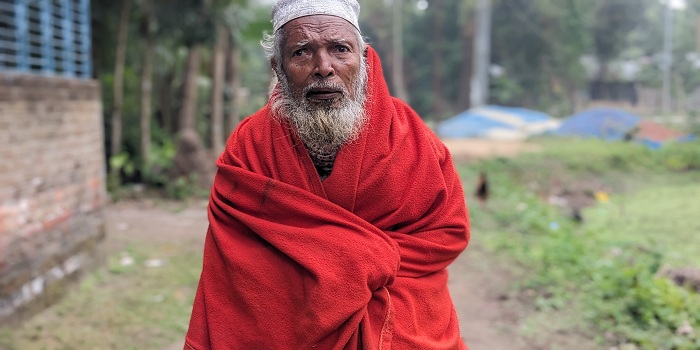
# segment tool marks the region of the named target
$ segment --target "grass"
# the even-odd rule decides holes
[[[632,346],[645,349],[700,349],[700,337],[697,333],[683,334],[678,331],[685,325],[700,329],[700,296],[656,274],[663,265],[700,267],[696,251],[700,238],[697,234],[700,223],[698,216],[700,187],[700,143],[685,144],[652,151],[637,145],[596,141],[564,141],[544,140],[544,153],[523,155],[515,159],[498,159],[472,164],[462,169],[465,180],[474,179],[477,171],[487,171],[493,192],[488,208],[471,207],[473,231],[486,236],[486,246],[532,271],[532,275],[520,282],[522,295],[534,295],[529,299],[538,312],[524,322],[524,331],[544,326],[543,331],[582,332],[596,338],[602,346]],[[610,194],[609,201],[595,203],[584,211],[584,224],[578,225],[570,219],[569,212],[545,203],[556,187],[590,195],[600,190]],[[554,321],[571,313],[577,317]],[[542,319],[554,320],[548,326]]]
[[[83,279],[73,292],[47,312],[39,314],[21,327],[0,332],[0,348],[9,349],[160,349],[172,343],[174,339],[182,338],[187,329],[194,292],[201,268],[201,250],[176,248],[171,245],[147,244],[129,245],[123,250],[111,252],[108,257],[108,263]],[[155,257],[164,258],[165,264],[160,267],[144,267],[144,262]],[[133,257],[133,265],[121,265],[122,258]]]
[[[675,267],[692,266],[700,267],[700,257],[697,253],[700,246],[700,221],[698,214],[700,210],[700,184],[689,182],[689,179],[679,176],[674,183],[658,184],[635,193],[626,195],[614,196],[610,203],[590,208],[583,213],[590,227],[596,228],[605,233],[600,239],[610,243],[621,242],[625,245],[637,245],[655,249],[665,257],[665,263]]]

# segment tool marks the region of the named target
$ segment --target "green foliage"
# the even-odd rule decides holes
[[[672,264],[683,266],[700,266],[694,248],[700,244],[696,234],[700,228],[700,222],[695,214],[700,209],[695,200],[700,194],[700,174],[686,171],[678,172],[678,166],[667,161],[679,156],[690,164],[694,163],[698,145],[694,143],[670,145],[658,151],[651,151],[638,145],[587,140],[577,142],[548,140],[542,153],[525,155],[509,160],[489,160],[478,164],[463,175],[466,179],[479,171],[486,171],[494,190],[487,212],[478,207],[470,207],[473,227],[484,235],[488,246],[513,258],[533,272],[523,284],[523,288],[535,291],[534,305],[544,313],[565,308],[574,308],[586,322],[597,327],[599,333],[609,334],[602,340],[610,345],[634,344],[643,349],[696,349],[700,344],[700,296],[659,275],[660,266]],[[642,189],[631,193],[613,193],[609,202],[602,202],[584,211],[585,224],[578,225],[532,192],[530,181],[534,179],[549,179],[551,167],[559,179],[596,179],[625,176],[626,189],[635,188]],[[683,332],[684,327],[695,328],[695,333]]]
[[[191,174],[188,176],[180,176],[169,182],[165,187],[165,192],[168,198],[179,200],[195,197],[205,197],[208,193],[197,185],[198,181],[196,174]]]
[[[656,276],[662,257],[658,252],[632,247],[618,249],[616,254],[610,254],[602,260],[599,267],[594,271],[586,288],[586,304],[592,307],[590,317],[604,328],[609,327],[617,331],[618,342],[634,342],[645,349],[694,349],[700,342],[700,337],[691,334],[687,335],[678,334],[677,330],[685,324],[696,326],[700,324],[700,300],[697,295],[686,289],[677,286],[668,279]]]
[[[620,44],[625,43],[629,33],[638,27],[643,23],[645,6],[639,6],[638,2],[622,1],[597,1],[597,6],[594,6],[595,18],[593,29],[596,55],[605,65],[611,60],[618,57],[620,53],[626,46]]]
[[[510,105],[517,104],[517,100],[524,92],[522,87],[517,82],[505,75],[491,78],[490,89],[490,96],[492,103],[506,105]]]
[[[697,141],[676,144],[669,147],[665,147],[660,150],[660,157],[665,166],[674,170],[700,170],[700,140],[695,140]]]
[[[137,166],[135,162],[132,158],[129,153],[123,152],[109,158],[110,172],[108,175],[107,187],[108,191],[113,192],[118,191],[122,183],[122,175],[131,176],[136,172]]]
[[[167,35],[177,37],[177,40],[187,47],[197,44],[209,43],[215,36],[215,20],[216,12],[219,8],[220,1],[192,0],[181,0],[169,2],[158,7],[156,12],[158,19],[159,26],[169,31]]]
[[[172,140],[168,139],[164,139],[161,143],[155,143],[151,145],[149,161],[149,164],[143,164],[143,176],[146,183],[151,185],[162,186],[168,183],[169,179],[168,173],[171,171],[173,164],[173,160],[176,154],[176,148]]]
[[[137,154],[139,139],[139,114],[140,92],[139,85],[140,79],[137,70],[127,64],[124,70],[124,93],[121,112],[122,118],[123,137],[122,150],[133,155]],[[105,135],[108,141],[111,137],[112,127],[112,114],[114,106],[113,95],[114,73],[103,73],[99,78],[102,89],[103,115],[103,120],[105,128]]]
[[[589,0],[568,0],[565,5],[558,1],[546,0],[530,1],[519,0],[494,2],[493,21],[493,62],[505,68],[506,76],[519,87],[519,94],[510,97],[504,104],[535,107],[541,109],[557,108],[557,115],[565,115],[573,110],[572,98],[574,91],[583,87],[585,83],[585,73],[579,59],[592,51],[592,30],[595,17],[593,13],[595,9]]]
[[[109,190],[114,194],[118,194],[119,188],[134,182],[139,182],[151,189],[165,188],[170,182],[168,176],[173,158],[172,143],[178,128],[178,110],[181,105],[184,65],[189,47],[196,44],[201,46],[201,66],[198,80],[199,84],[210,81],[211,53],[216,36],[214,28],[218,24],[224,24],[241,53],[242,60],[240,70],[243,91],[238,92],[242,98],[235,106],[242,117],[260,108],[266,101],[269,78],[269,68],[259,44],[263,31],[271,29],[269,6],[246,0],[185,0],[179,1],[141,0],[133,2],[129,20],[122,109],[122,135],[121,150],[125,153],[116,155],[115,161],[119,169],[110,173]],[[111,145],[112,128],[111,121],[113,107],[114,59],[121,2],[100,0],[92,2],[94,49],[93,55],[96,78],[101,81],[106,145]],[[155,53],[153,62],[151,139],[150,164],[144,164],[140,138],[141,76],[143,64],[144,31],[145,15],[149,6],[155,10]],[[211,89],[200,88],[196,112],[196,126],[204,137],[204,144],[209,146]],[[191,180],[175,180],[177,190],[163,192],[182,194],[183,183]],[[233,91],[226,91],[229,100]]]
[[[128,176],[133,175],[136,169],[135,161],[133,161],[128,153],[123,152],[110,158],[110,167],[118,171],[122,171]]]
[[[542,139],[546,155],[555,159],[572,171],[581,171],[600,174],[611,170],[622,171],[659,169],[659,155],[652,150],[638,143],[621,143],[609,142],[592,138],[590,139],[570,139],[571,142],[563,142],[557,139]]]
[[[644,86],[661,87],[660,55],[663,32],[664,5],[657,0],[621,1],[599,0],[510,0],[493,2],[491,62],[503,68],[505,75],[492,77],[490,103],[523,106],[547,111],[556,116],[564,117],[575,111],[577,94],[586,89],[587,82],[592,78],[581,63],[582,57],[594,57],[603,64],[597,78],[605,80],[621,80],[620,72],[609,68],[619,60],[630,60],[640,64],[641,72],[638,79]],[[442,0],[429,2],[427,10],[416,10],[414,1],[404,1],[404,54],[405,78],[412,106],[426,119],[441,119],[441,115],[433,115],[436,101],[442,102],[443,109],[460,113],[460,102],[470,75],[464,70],[471,68],[471,45],[469,33],[474,34],[475,1]],[[695,19],[698,13],[698,5],[690,5],[688,9],[674,12],[674,49],[673,82],[674,96],[681,95],[680,86],[687,95],[700,85],[700,70],[688,59],[688,55],[696,51]],[[391,83],[391,19],[388,2],[363,1],[361,24],[364,32],[384,59],[384,72]]]
[[[206,197],[209,192],[199,188],[197,174],[172,178],[171,174],[176,150],[175,145],[167,139],[160,143],[153,144],[151,148],[150,164],[144,164],[133,159],[129,154],[124,152],[110,159],[111,168],[117,171],[109,174],[108,188],[114,198],[118,200],[123,197],[128,197],[135,194],[130,190],[130,186],[122,184],[121,174],[127,177],[133,177],[138,171],[142,184],[150,188],[162,190],[152,194],[159,194],[169,199],[184,200],[195,197]]]
[[[262,32],[272,33],[272,23],[270,20],[270,9],[266,7],[261,7],[251,6],[245,1],[240,2],[231,2],[226,6],[221,15],[222,21],[226,24],[237,43],[252,42],[258,43],[261,39]]]

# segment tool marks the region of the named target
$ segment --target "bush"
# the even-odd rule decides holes
[[[671,170],[700,170],[700,140],[696,140],[696,141],[671,144],[666,147],[663,147],[659,152],[659,157],[664,165]]]

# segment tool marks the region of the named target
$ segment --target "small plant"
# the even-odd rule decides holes
[[[697,141],[672,144],[667,147],[663,147],[659,155],[664,165],[669,169],[678,171],[691,170],[700,170],[700,141]]]
[[[160,143],[154,143],[150,150],[149,164],[143,164],[144,181],[151,186],[164,186],[169,180],[168,172],[170,171],[173,165],[173,160],[176,154],[176,147],[172,141],[167,139]]]
[[[123,180],[122,176],[130,177],[134,175],[137,169],[136,163],[128,153],[123,152],[109,158],[109,162],[110,168],[107,181],[107,190],[115,197],[120,197],[120,191],[123,184]]]
[[[209,193],[198,186],[198,179],[197,175],[193,173],[188,176],[181,176],[165,184],[166,193],[168,197],[177,200],[182,200],[193,197],[205,197]]]

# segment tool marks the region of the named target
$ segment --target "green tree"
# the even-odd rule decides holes
[[[239,103],[236,107],[238,116],[256,109],[265,102],[269,68],[265,61],[259,43],[263,30],[270,27],[269,19],[270,7],[243,0],[184,0],[175,2],[166,0],[134,0],[126,3],[102,0],[94,0],[92,4],[93,56],[94,75],[103,84],[104,115],[107,151],[120,150],[120,157],[113,162],[114,175],[112,184],[117,186],[122,182],[140,181],[167,186],[170,181],[166,176],[187,177],[198,166],[182,167],[182,172],[174,171],[172,148],[182,130],[190,130],[189,135],[196,145],[198,157],[191,165],[201,164],[205,167],[213,164],[215,153],[220,150],[226,133],[221,116],[223,109],[222,102],[231,102],[233,95],[245,96],[240,91],[225,93],[224,85],[251,92],[250,104]],[[123,4],[130,4],[129,15],[120,16],[124,9]],[[235,63],[236,69],[227,69],[226,61]],[[221,83],[224,78],[233,82],[227,85]],[[208,180],[211,176],[206,174],[198,178]],[[205,69],[209,66],[218,66],[215,70]],[[134,36],[135,40],[119,40]],[[236,45],[221,44],[234,41]],[[115,120],[117,110],[121,118]],[[218,150],[212,153],[210,148]]]
[[[575,103],[575,92],[585,85],[585,71],[580,62],[581,57],[592,52],[592,36],[593,12],[589,0],[567,0],[565,5],[559,1],[549,0],[528,1],[524,0],[498,1],[494,5],[492,61],[505,69],[503,79],[512,82],[501,86],[516,86],[521,88],[514,94],[499,94],[507,97],[507,100],[497,100],[493,102],[509,105],[517,105],[548,110],[556,115],[565,115],[573,110]],[[500,96],[496,90],[493,96]]]
[[[620,54],[626,49],[626,45],[629,33],[638,28],[644,21],[646,7],[644,1],[640,7],[640,1],[618,0],[597,0],[594,5],[595,18],[593,28],[595,52],[601,67],[598,73],[598,80],[609,80],[609,63],[613,60],[619,58]]]

